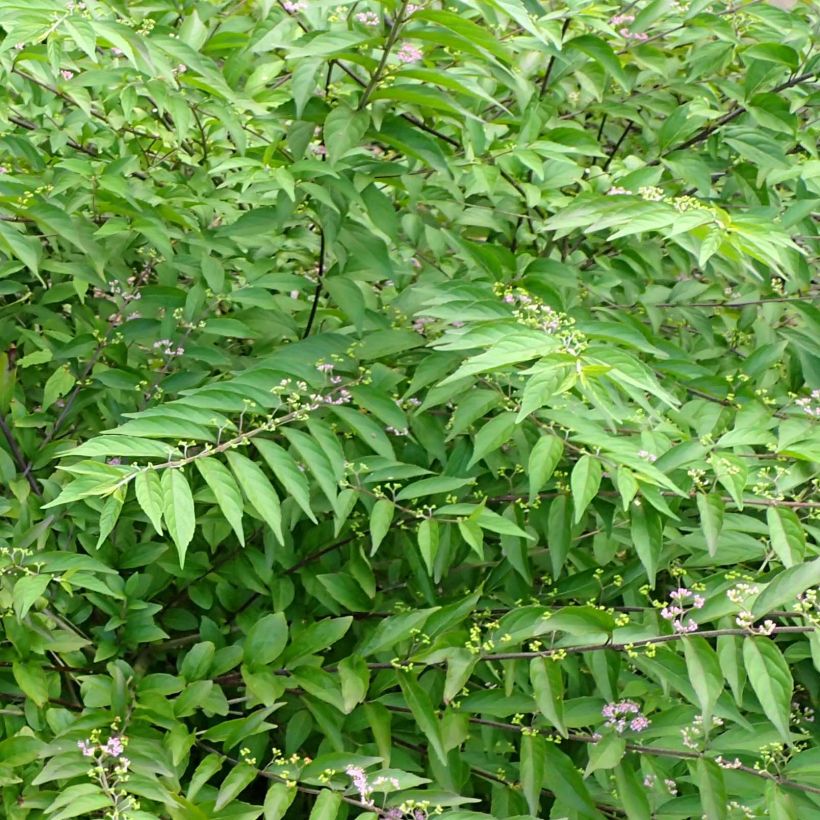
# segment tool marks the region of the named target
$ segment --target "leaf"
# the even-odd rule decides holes
[[[358,704],[363,702],[367,694],[370,680],[370,671],[365,661],[358,654],[344,659],[339,663],[338,668],[345,714],[349,714]]]
[[[579,522],[589,504],[596,495],[600,487],[602,476],[602,469],[600,461],[588,455],[584,455],[578,461],[572,470],[570,483],[575,511],[574,518],[575,523]]]
[[[34,664],[15,661],[12,664],[12,671],[14,679],[22,692],[28,698],[37,706],[42,707],[48,702],[48,685],[45,672],[42,668]]]
[[[253,441],[254,445],[268,464],[275,477],[306,514],[311,521],[317,524],[317,520],[311,508],[310,499],[310,489],[307,479],[288,452],[271,441],[256,437]]]
[[[344,104],[335,105],[326,118],[323,127],[323,141],[327,148],[327,154],[330,162],[334,164],[350,150],[358,146],[368,129],[370,120],[369,112],[362,110],[355,110]]]
[[[568,495],[560,495],[550,503],[548,518],[548,542],[550,559],[553,577],[559,577],[569,552],[572,538],[572,501]]]
[[[98,550],[111,533],[116,525],[120,515],[124,501],[126,489],[125,487],[121,487],[108,496],[104,504],[100,515],[99,524],[99,533],[96,547]]]
[[[597,811],[588,790],[572,760],[553,743],[546,743],[544,748],[545,754],[544,782],[546,788],[553,792],[562,803],[585,816],[587,815],[596,816]]]
[[[564,689],[563,676],[559,662],[546,658],[533,658],[530,663],[530,677],[534,698],[539,710],[550,723],[566,738],[568,734],[566,725],[564,721],[564,708],[563,699]]]
[[[789,568],[802,561],[806,544],[804,531],[799,519],[794,511],[780,507],[770,506],[767,510],[767,518],[772,548],[785,567]]]
[[[531,504],[543,488],[553,473],[563,454],[564,446],[561,439],[553,435],[544,435],[539,438],[530,453],[527,472],[529,485],[529,500]]]
[[[253,767],[243,763],[239,763],[229,772],[220,786],[214,806],[214,811],[219,811],[228,805],[251,783],[257,778],[257,770]]]
[[[593,59],[625,89],[628,87],[627,78],[618,58],[610,46],[600,38],[589,35],[582,35],[566,42],[563,49],[568,50],[576,49],[584,53]]]
[[[820,585],[820,558],[816,558],[812,561],[799,564],[779,573],[756,598],[752,606],[752,612],[755,618],[759,618],[786,603],[790,605],[796,600],[797,596],[809,589]]]
[[[43,411],[47,410],[57,399],[67,394],[75,384],[75,377],[66,365],[55,370],[47,380],[44,388],[42,406]]]
[[[444,747],[440,724],[433,710],[432,704],[426,692],[412,676],[405,672],[398,672],[399,683],[406,702],[418,726],[430,745],[431,749],[442,765],[446,765],[447,757]]]
[[[260,467],[246,457],[234,451],[228,451],[226,455],[230,466],[245,496],[259,515],[268,525],[277,537],[280,543],[284,543],[280,502],[271,484]]]
[[[370,518],[371,552],[371,556],[375,554],[388,531],[392,522],[394,514],[395,506],[390,500],[383,498],[376,501],[371,511]]]
[[[241,493],[229,470],[220,462],[214,458],[199,458],[195,463],[199,472],[212,492],[221,511],[236,534],[241,545],[245,546],[245,540],[242,522],[243,504]]]
[[[340,794],[328,789],[324,789],[319,792],[310,814],[308,820],[335,820],[338,814],[342,801]]]
[[[385,649],[391,648],[410,637],[414,630],[421,630],[428,619],[439,607],[416,610],[382,619],[374,630],[365,637],[357,651],[360,656],[365,657],[376,654]]]
[[[478,462],[482,458],[498,449],[501,445],[509,441],[516,426],[515,413],[509,412],[497,415],[488,421],[478,432],[474,438],[474,448],[472,457],[467,465],[468,469]]]
[[[283,613],[278,612],[261,617],[251,628],[245,640],[243,654],[245,663],[254,666],[264,666],[270,664],[281,655],[287,643],[288,637],[288,625]]]
[[[13,593],[13,606],[18,618],[23,619],[37,600],[42,596],[51,580],[51,576],[47,574],[25,575],[14,582]]]
[[[765,637],[746,637],[743,644],[743,656],[749,681],[767,718],[773,723],[785,743],[792,742],[789,728],[792,698],[794,684],[788,665],[780,651],[773,641]]]
[[[715,651],[704,638],[690,636],[683,639],[685,659],[690,682],[695,691],[702,715],[705,732],[708,734],[711,728],[713,711],[716,703],[724,688],[724,680],[718,657]]]
[[[626,742],[624,738],[614,732],[610,732],[594,743],[588,746],[589,760],[584,776],[587,777],[592,773],[601,769],[611,769],[618,765],[622,759],[626,750]]]
[[[630,515],[632,541],[638,556],[648,576],[650,587],[654,588],[656,574],[662,548],[662,522],[657,512],[635,501],[631,507]]]
[[[177,548],[178,552],[180,567],[183,567],[188,546],[193,537],[195,526],[195,516],[194,503],[190,487],[181,469],[171,468],[164,471],[161,480],[161,488],[163,496],[163,517],[169,533]]]
[[[697,762],[697,784],[703,810],[703,816],[708,820],[724,820],[727,816],[727,798],[722,769],[713,761],[700,758]]]
[[[702,527],[710,556],[715,556],[717,549],[717,544],[723,524],[724,516],[724,503],[721,496],[713,493],[707,494],[697,493],[697,505],[700,516],[700,523]]]
[[[397,501],[409,500],[421,497],[451,492],[473,482],[471,478],[460,478],[449,476],[436,476],[414,482],[403,488],[396,496]]]
[[[534,816],[540,815],[540,800],[546,759],[545,750],[546,741],[536,734],[524,733],[521,738],[520,759],[520,773],[521,787],[530,812]]]
[[[163,491],[159,475],[152,468],[140,471],[134,480],[136,498],[141,508],[146,514],[157,533],[162,534]]]
[[[419,526],[417,537],[420,552],[429,576],[434,574],[434,566],[439,545],[439,526],[437,520],[428,518],[423,520]]]
[[[264,820],[282,820],[288,809],[295,799],[297,792],[296,787],[291,787],[283,783],[273,783],[269,788],[264,801],[263,810],[263,816]]]

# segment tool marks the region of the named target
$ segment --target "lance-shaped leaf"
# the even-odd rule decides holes
[[[195,463],[200,473],[213,493],[218,506],[244,547],[245,542],[242,522],[243,504],[242,497],[239,488],[229,470],[215,458],[199,458]]]
[[[279,499],[271,483],[260,467],[248,458],[235,451],[227,451],[227,458],[230,466],[245,496],[262,519],[267,523],[279,540],[283,543],[281,506]]]
[[[161,487],[163,495],[163,517],[168,531],[178,550],[180,566],[184,565],[187,548],[193,537],[195,526],[195,516],[194,503],[190,487],[186,478],[181,469],[166,469],[163,473],[161,480]]]

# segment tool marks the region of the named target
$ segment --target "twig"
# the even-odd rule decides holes
[[[325,269],[325,234],[323,228],[319,226],[320,245],[319,251],[317,281],[310,312],[307,323],[302,334],[302,339],[305,339],[309,334],[312,328],[318,308],[318,304],[323,286],[323,281]]]

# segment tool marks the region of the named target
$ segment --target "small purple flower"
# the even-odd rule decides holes
[[[68,70],[61,70],[60,73],[63,79],[67,81],[72,79],[74,77],[74,73],[72,71]]]
[[[93,744],[86,740],[78,741],[77,745],[80,750],[85,757],[90,757],[94,755],[95,748]]]
[[[112,736],[102,748],[103,752],[114,757],[118,757],[122,755],[124,751],[124,747],[119,736]]]
[[[641,715],[631,720],[629,726],[631,730],[636,732],[640,732],[647,728],[650,724],[650,720]]]
[[[423,53],[419,48],[409,43],[405,43],[400,48],[396,56],[401,63],[408,64],[417,62],[422,59]]]
[[[355,19],[362,24],[369,27],[379,26],[380,20],[377,14],[371,11],[366,12],[362,12],[355,15]]]
[[[291,0],[283,0],[282,6],[287,12],[292,13],[297,13],[307,8],[307,3],[302,0],[297,0],[295,3]]]

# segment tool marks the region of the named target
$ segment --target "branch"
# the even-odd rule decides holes
[[[318,308],[318,304],[323,286],[323,280],[325,269],[325,234],[323,228],[319,226],[320,243],[318,265],[317,281],[311,308],[307,323],[302,334],[301,338],[304,339],[308,336],[312,328]]]
[[[408,0],[402,0],[394,21],[383,49],[380,61],[370,80],[365,88],[356,110],[361,111],[367,104],[371,95],[382,76],[388,59],[392,49],[398,37],[403,22]]]

